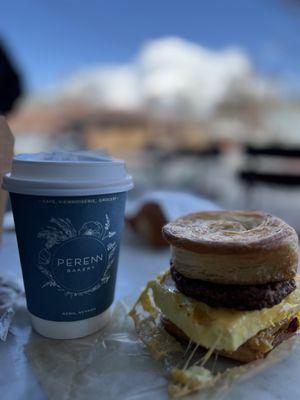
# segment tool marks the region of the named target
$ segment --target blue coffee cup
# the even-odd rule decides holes
[[[34,329],[44,336],[55,338],[71,338],[84,336],[94,332],[104,326],[109,319],[111,306],[113,302],[117,272],[119,250],[122,232],[127,191],[133,187],[132,179],[125,171],[124,162],[92,153],[79,152],[69,153],[55,153],[28,154],[16,156],[13,161],[11,174],[4,177],[3,188],[9,191],[12,205],[28,308]]]

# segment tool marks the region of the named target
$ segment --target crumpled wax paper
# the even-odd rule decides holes
[[[192,349],[182,348],[175,339],[166,333],[159,323],[159,316],[156,308],[154,316],[151,303],[142,308],[140,303],[136,309],[136,315],[142,326],[137,335],[132,320],[128,315],[128,306],[123,302],[119,302],[115,307],[111,322],[104,330],[85,338],[65,341],[46,339],[32,333],[25,348],[25,352],[38,380],[49,399],[69,400],[74,399],[138,400],[167,399],[170,371],[175,367],[182,367],[191,355]],[[295,336],[279,346],[264,359],[244,365],[222,358],[216,359],[213,355],[206,366],[218,377],[215,383],[188,395],[187,399],[220,399],[225,397],[232,388],[237,387],[240,382],[270,367],[290,355],[299,340],[299,336]],[[201,355],[197,353],[190,362],[198,361]]]
[[[0,275],[0,340],[5,341],[7,337],[8,333],[14,314],[14,308],[13,310],[14,305],[23,294],[22,285],[12,277],[8,275]]]
[[[49,399],[69,400],[84,399],[127,400],[157,398],[162,394],[167,398],[167,377],[166,373],[160,364],[155,362],[148,351],[136,335],[131,319],[127,316],[128,308],[122,303],[118,303],[115,307],[111,321],[106,328],[94,334],[84,338],[71,340],[56,340],[43,338],[32,332],[25,349],[25,352],[38,380]]]

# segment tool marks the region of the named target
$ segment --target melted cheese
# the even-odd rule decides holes
[[[184,369],[173,368],[171,371],[171,382],[169,386],[169,393],[171,397],[178,397],[186,395],[191,392],[196,391],[209,386],[213,384],[219,376],[214,376],[207,368],[197,366],[193,366],[188,369]]]
[[[221,308],[214,308],[209,306],[204,303],[194,300],[184,295],[177,290],[170,276],[169,271],[150,283],[155,303],[164,315],[179,328],[193,341],[206,348],[210,348],[215,345],[216,350],[235,351],[244,343],[260,331],[273,326],[284,319],[288,319],[296,315],[300,310],[300,277],[297,277],[297,289],[290,294],[279,304],[271,308],[265,308],[260,310],[248,311],[243,311]]]

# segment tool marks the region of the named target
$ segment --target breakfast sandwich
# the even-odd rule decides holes
[[[213,349],[223,355],[243,362],[247,362],[263,357],[276,346],[297,331],[299,325],[300,299],[300,281],[296,274],[298,263],[298,237],[294,229],[278,218],[261,212],[236,212],[217,211],[194,213],[178,219],[166,225],[163,229],[163,233],[171,248],[171,266],[169,271],[153,282],[152,289],[155,303],[161,311],[163,323],[167,331],[181,340],[191,340],[207,349]]]
[[[246,363],[264,357],[278,345],[296,332],[299,328],[300,308],[300,278],[296,274],[298,263],[298,237],[294,229],[277,217],[262,212],[250,211],[215,211],[189,214],[165,225],[162,232],[171,248],[171,256],[170,269],[149,283],[155,305],[160,312],[160,320],[165,330],[180,342],[194,343],[198,346],[226,357]]]

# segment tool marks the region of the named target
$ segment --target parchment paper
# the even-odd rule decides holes
[[[30,335],[25,351],[41,385],[50,399],[70,400],[83,399],[103,399],[107,400],[126,399],[136,399],[167,398],[167,376],[161,364],[154,361],[150,354],[135,333],[131,319],[127,315],[127,309],[122,303],[118,303],[115,308],[111,322],[104,330],[85,338],[66,341],[45,339],[33,333]]]
[[[16,280],[15,277],[11,277],[8,275],[0,275],[0,340],[5,341],[7,337],[10,326],[14,315],[14,311],[13,307],[18,300],[23,294],[22,284]]]
[[[159,361],[155,361],[147,348],[137,336],[132,321],[128,316],[128,308],[123,301],[115,306],[112,321],[104,330],[93,335],[82,339],[66,341],[53,340],[42,338],[33,333],[29,337],[25,350],[28,359],[49,399],[69,400],[74,399],[119,399],[126,400],[167,399],[168,395],[167,389],[170,369],[183,363],[190,354],[184,354],[185,349],[181,348],[175,340],[168,335],[170,340],[168,349],[174,349]],[[242,380],[248,378],[273,365],[288,356],[296,346],[299,341],[298,337],[294,337],[274,350],[266,359],[242,366],[220,358],[216,362],[212,357],[210,367],[214,372],[225,371],[220,377],[216,385],[186,397],[190,399],[221,399],[236,385]],[[231,367],[230,372],[226,371],[227,367]]]

